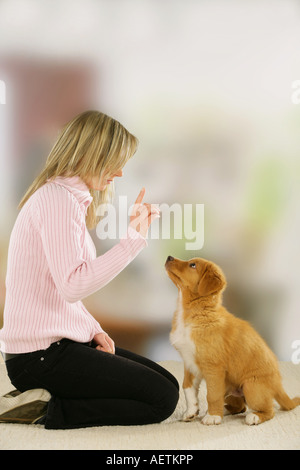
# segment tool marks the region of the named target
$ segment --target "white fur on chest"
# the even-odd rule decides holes
[[[176,348],[181,355],[183,359],[186,368],[192,372],[194,376],[198,376],[200,372],[195,362],[195,356],[196,350],[195,345],[191,337],[191,330],[189,326],[185,325],[183,316],[182,295],[181,291],[179,290],[178,300],[177,305],[177,313],[175,329],[170,333],[170,340],[171,344]]]

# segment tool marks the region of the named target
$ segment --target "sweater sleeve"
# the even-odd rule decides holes
[[[127,233],[115,246],[102,255],[92,260],[85,259],[83,255],[83,246],[86,229],[84,215],[77,200],[65,188],[49,185],[45,194],[46,200],[38,205],[39,230],[46,258],[52,277],[57,289],[67,302],[73,303],[85,298],[106,285],[120,273],[137,255],[147,244],[147,240],[129,225]]]

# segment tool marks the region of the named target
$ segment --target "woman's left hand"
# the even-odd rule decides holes
[[[113,340],[109,337],[107,333],[103,332],[103,333],[96,334],[93,339],[94,343],[96,343],[97,344],[96,349],[102,351],[114,354],[115,352],[115,345]]]

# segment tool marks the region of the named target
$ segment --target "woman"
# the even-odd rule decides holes
[[[179,389],[176,379],[166,370],[150,360],[114,346],[114,342],[80,301],[107,284],[130,263],[147,244],[145,238],[151,222],[158,216],[158,209],[142,202],[145,192],[144,187],[136,200],[126,236],[102,256],[96,257],[96,250],[87,228],[94,228],[98,221],[96,211],[98,206],[112,200],[114,177],[122,177],[122,169],[137,149],[137,140],[119,122],[100,112],[88,111],[77,116],[64,127],[49,155],[44,169],[31,185],[19,205],[20,211],[11,234],[8,256],[4,325],[0,333],[0,348],[4,356],[8,375],[16,389],[0,399],[0,422],[43,423],[47,429],[63,429],[103,425],[133,425],[159,422],[169,417],[177,405]]]

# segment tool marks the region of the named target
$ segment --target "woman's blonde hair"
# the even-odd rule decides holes
[[[138,142],[137,138],[131,134],[117,121],[105,114],[98,111],[87,111],[78,115],[64,126],[47,158],[45,166],[41,173],[36,177],[19,203],[19,210],[35,191],[45,184],[48,179],[52,180],[58,176],[79,176],[85,183],[86,177],[99,177],[99,183],[103,174],[108,171],[112,174],[122,168],[137,150]],[[93,200],[89,206],[86,217],[86,224],[89,229],[95,228],[100,216],[96,215],[97,207],[101,204],[106,204],[112,201],[114,193],[114,186],[112,182],[104,191],[89,189]]]

